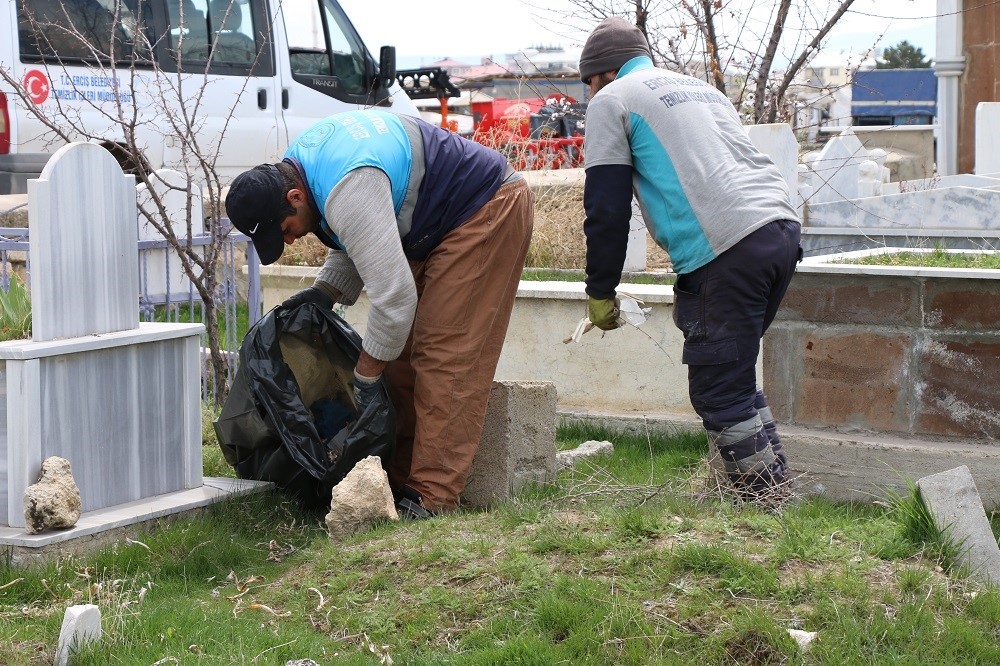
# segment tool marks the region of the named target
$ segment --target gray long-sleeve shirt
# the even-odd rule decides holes
[[[363,286],[367,287],[371,308],[363,341],[363,350],[380,361],[389,361],[398,357],[406,343],[416,310],[417,293],[409,263],[403,251],[401,236],[394,210],[389,176],[377,168],[365,167],[350,171],[332,191],[323,205],[325,220],[348,252],[330,249],[316,281],[340,292],[339,302],[350,305],[356,302]]]

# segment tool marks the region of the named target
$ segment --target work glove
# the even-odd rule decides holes
[[[619,320],[619,308],[617,299],[598,299],[588,295],[588,318],[594,325],[602,330],[608,331],[616,329],[620,327]]]
[[[380,376],[373,377],[367,377],[360,375],[355,369],[354,376],[353,395],[355,407],[359,416],[364,413],[367,409],[375,400],[379,392],[379,382]]]
[[[281,304],[284,309],[293,309],[306,303],[314,303],[319,307],[328,310],[333,309],[333,301],[327,293],[322,289],[316,286],[312,286],[297,292],[288,298]]]

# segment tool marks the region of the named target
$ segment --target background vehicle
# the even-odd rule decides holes
[[[16,0],[0,4],[0,193],[25,191],[25,180],[36,177],[47,159],[63,142],[53,128],[81,128],[70,140],[90,140],[107,146],[127,169],[131,160],[144,160],[152,168],[178,168],[187,153],[184,143],[199,142],[199,155],[213,155],[214,169],[224,181],[259,162],[278,160],[290,141],[315,120],[336,112],[375,105],[413,116],[418,112],[396,81],[394,48],[382,47],[380,61],[375,60],[336,0]]]

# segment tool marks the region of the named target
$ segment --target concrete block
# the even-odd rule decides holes
[[[499,500],[507,499],[528,482],[549,480],[556,474],[555,434],[556,424],[556,388],[552,382],[538,382],[494,381],[490,397],[482,436],[462,499],[471,506],[486,507]]]
[[[561,451],[556,454],[557,461],[557,465],[560,470],[573,467],[578,463],[585,460],[612,455],[614,451],[613,443],[606,441],[599,441],[591,440],[582,443],[576,448],[571,450]]]
[[[986,584],[1000,583],[1000,548],[994,536],[974,481],[968,467],[962,466],[918,479],[917,485],[934,518],[936,525],[961,552],[961,562],[972,578]]]
[[[921,433],[978,438],[994,440],[1000,437],[1000,418],[997,413],[996,387],[1000,384],[1000,365],[995,361],[1000,355],[1000,338],[965,337],[957,336],[930,336],[916,349],[920,383],[915,410],[916,426]]]
[[[824,323],[889,326],[915,326],[920,324],[920,282],[915,279],[909,281],[881,279],[877,277],[861,275],[841,275],[796,273],[783,300],[777,319]]]
[[[908,411],[904,408],[906,383],[901,381],[907,371],[907,351],[910,346],[909,337],[903,334],[868,333],[855,328],[833,327],[807,336],[803,353],[802,372],[793,422],[806,425],[850,426],[865,429],[903,431],[908,428]]]
[[[929,328],[940,329],[951,329],[961,331],[994,332],[1000,325],[1000,301],[995,298],[996,286],[990,281],[974,281],[955,279],[943,279],[928,282],[924,318],[924,325]]]
[[[54,662],[55,666],[65,666],[69,663],[72,652],[90,643],[101,639],[101,612],[97,605],[89,604],[70,606],[65,613],[60,633],[56,655]]]

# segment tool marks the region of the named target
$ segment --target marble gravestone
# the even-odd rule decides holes
[[[38,179],[29,182],[32,339],[0,342],[0,527],[24,527],[24,492],[37,477],[42,461],[53,455],[70,461],[86,512],[202,486],[200,372],[200,324],[139,323],[139,303],[136,189],[133,176],[124,175],[111,154],[96,144],[73,143],[55,152]]]

